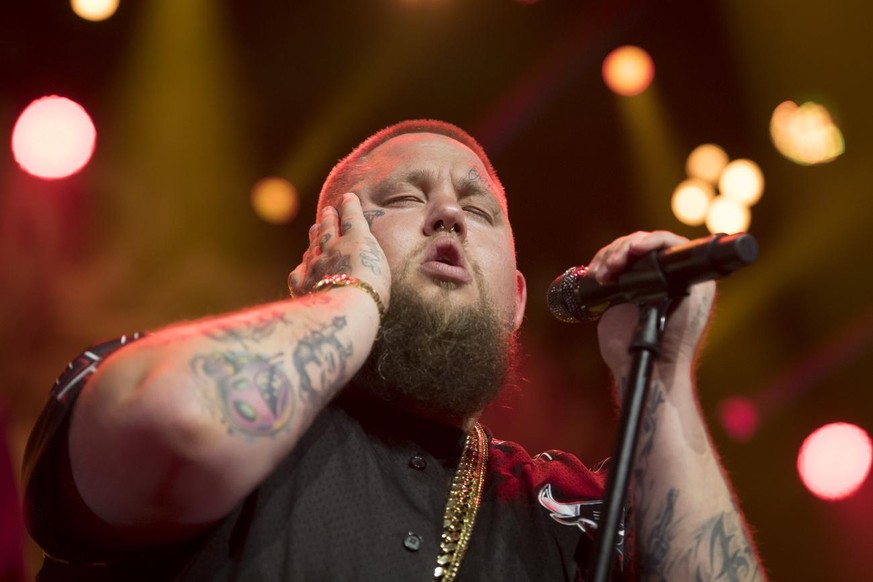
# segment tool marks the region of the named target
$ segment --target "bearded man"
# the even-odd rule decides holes
[[[555,452],[532,457],[518,445],[496,439],[476,420],[512,375],[516,337],[526,305],[526,281],[517,269],[505,193],[481,146],[463,130],[441,121],[404,121],[370,137],[335,167],[324,184],[307,251],[288,277],[292,299],[117,340],[87,350],[59,380],[31,438],[27,455],[27,502],[30,532],[47,553],[40,579],[187,580],[579,580],[589,563],[605,480],[571,455]],[[620,562],[617,574],[662,580],[760,580],[763,574],[701,418],[692,381],[692,365],[714,295],[713,284],[696,285],[671,318],[652,384],[645,445],[637,456],[633,503],[634,557]],[[589,267],[599,282],[611,281],[634,257],[685,240],[668,232],[624,236],[596,254]],[[635,320],[633,306],[619,306],[606,315],[600,325],[601,350],[616,379],[628,373],[627,345]]]

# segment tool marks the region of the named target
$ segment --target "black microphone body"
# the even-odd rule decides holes
[[[583,266],[571,268],[555,279],[548,289],[547,300],[550,311],[559,319],[566,322],[595,321],[612,305],[622,303],[642,303],[685,295],[689,287],[695,283],[727,276],[739,268],[754,262],[758,254],[758,244],[754,237],[745,232],[731,235],[719,234],[695,240],[669,248],[651,252],[636,259],[611,283],[601,285],[592,277],[587,276],[588,269]]]

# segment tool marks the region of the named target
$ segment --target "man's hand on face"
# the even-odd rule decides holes
[[[681,300],[670,313],[662,343],[662,353],[658,361],[659,366],[683,372],[690,372],[698,347],[707,323],[715,295],[715,283],[710,281],[691,286],[689,295]],[[596,253],[589,265],[589,269],[599,283],[612,282],[634,259],[651,251],[674,246],[687,242],[686,238],[667,231],[638,232],[617,239]],[[599,321],[598,334],[601,354],[617,381],[628,376],[630,363],[628,349],[638,318],[638,307],[631,304],[621,304],[610,308]]]
[[[309,230],[309,246],[303,256],[302,261],[289,275],[289,288],[294,296],[307,294],[325,275],[346,274],[368,283],[376,290],[387,310],[390,300],[391,275],[387,259],[378,242],[371,232],[367,221],[364,216],[359,198],[353,193],[345,193],[338,208],[329,205],[324,207],[316,223]]]

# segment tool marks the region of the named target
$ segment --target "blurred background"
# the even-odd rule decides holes
[[[96,21],[78,16],[68,1],[5,2],[0,28],[0,274],[0,402],[13,477],[17,479],[26,438],[56,376],[71,358],[92,341],[283,298],[287,274],[304,250],[318,190],[331,165],[370,133],[404,118],[437,117],[467,128],[484,144],[507,189],[520,261],[531,295],[524,327],[523,390],[489,411],[486,420],[498,435],[537,451],[562,447],[593,465],[612,454],[614,427],[611,382],[596,348],[596,326],[560,324],[547,311],[544,296],[550,281],[616,237],[636,230],[669,229],[695,239],[716,231],[750,231],[761,244],[758,263],[725,279],[698,377],[702,406],[773,580],[871,580],[873,568],[865,554],[873,544],[873,484],[869,475],[873,404],[873,283],[866,244],[873,224],[873,115],[869,104],[873,81],[868,35],[873,9],[865,2],[661,0],[302,0],[294,2],[178,0],[124,1]],[[31,574],[40,554],[25,540],[26,568]],[[1,517],[12,524],[14,505]]]

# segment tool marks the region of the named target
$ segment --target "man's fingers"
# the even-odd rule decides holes
[[[369,228],[365,219],[362,206],[360,200],[356,194],[352,193],[346,193],[343,196],[340,208],[341,226],[341,234],[345,235],[354,231],[361,232],[367,232]]]
[[[329,206],[323,208],[320,222],[318,235],[319,247],[323,251],[326,244],[333,238],[338,235],[338,224],[339,220],[336,208]]]
[[[654,250],[670,247],[687,242],[686,238],[667,231],[646,232],[640,231],[627,236],[619,238],[597,252],[589,264],[589,268],[597,281],[601,283],[609,281],[626,268],[633,259]]]

